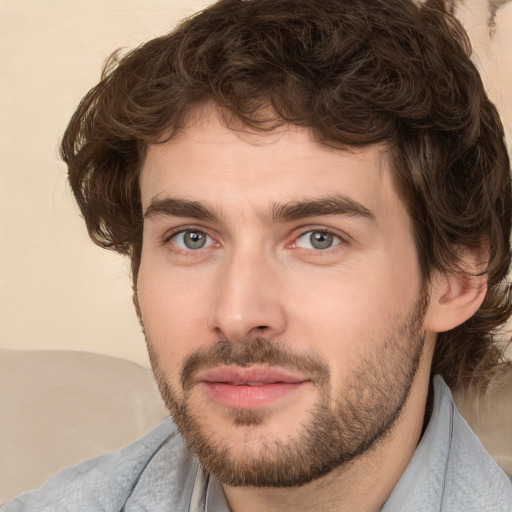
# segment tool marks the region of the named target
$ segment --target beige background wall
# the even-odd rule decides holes
[[[119,256],[97,248],[90,242],[67,187],[64,167],[57,157],[57,147],[67,122],[79,100],[97,82],[102,63],[111,51],[119,47],[130,48],[145,40],[165,32],[179,20],[207,4],[209,0],[0,0],[0,338],[0,347],[26,349],[38,348],[83,350],[120,356],[143,364],[147,363],[142,336],[132,308],[128,266]],[[459,15],[468,29],[477,53],[476,60],[491,94],[500,107],[508,135],[512,139],[512,2],[505,3],[496,12],[494,38],[490,37],[488,0],[466,0],[459,9]]]
[[[98,248],[90,242],[66,184],[65,169],[57,155],[58,142],[72,113],[82,96],[97,82],[103,61],[117,47],[129,48],[167,31],[179,20],[207,4],[207,0],[0,0],[0,329],[1,347],[24,349],[39,348],[84,350],[116,355],[145,364],[146,358],[142,335],[133,312],[127,266],[120,257]]]

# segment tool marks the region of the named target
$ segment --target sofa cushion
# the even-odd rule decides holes
[[[0,445],[0,504],[24,491],[41,486],[44,481],[63,468],[89,458],[121,448],[138,438],[163,420],[167,414],[153,379],[151,371],[132,362],[104,355],[83,352],[42,350],[20,351],[0,349],[0,430],[2,441]]]

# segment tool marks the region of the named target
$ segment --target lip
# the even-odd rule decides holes
[[[208,396],[215,402],[226,407],[236,409],[258,409],[266,407],[286,397],[303,389],[311,381],[303,376],[295,375],[279,369],[257,367],[245,368],[234,366],[224,366],[208,370],[200,374],[197,380]]]

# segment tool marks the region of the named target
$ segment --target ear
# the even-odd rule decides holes
[[[428,331],[437,333],[451,330],[464,322],[474,315],[481,305],[487,292],[487,275],[481,273],[487,266],[488,259],[487,250],[476,251],[466,248],[460,251],[460,259],[459,268],[449,272],[434,274],[430,289],[430,305],[425,320],[425,326]]]

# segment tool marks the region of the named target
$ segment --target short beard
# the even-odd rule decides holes
[[[315,355],[291,353],[282,343],[262,338],[250,339],[245,343],[235,344],[222,339],[211,348],[194,352],[184,361],[181,374],[181,392],[172,389],[148,338],[148,349],[154,374],[164,401],[189,448],[198,458],[205,470],[215,475],[225,486],[288,487],[303,485],[327,474],[335,468],[342,466],[374,448],[391,432],[405,405],[421,360],[425,337],[423,321],[428,303],[428,296],[418,302],[405,320],[386,338],[380,341],[358,366],[349,373],[342,388],[333,392],[327,364]],[[236,365],[243,366],[261,364],[302,371],[319,390],[319,399],[309,412],[308,419],[287,442],[262,440],[256,451],[244,452],[242,443],[238,446],[221,445],[218,439],[208,432],[190,408],[188,396],[193,378],[198,370],[219,365]],[[262,410],[237,410],[228,411],[234,427],[248,428],[264,424],[268,416]]]

